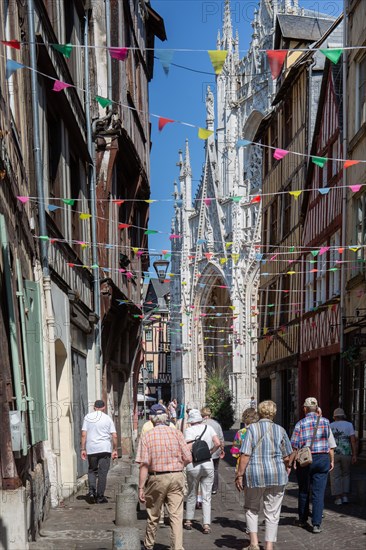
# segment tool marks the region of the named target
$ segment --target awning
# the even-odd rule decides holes
[[[143,394],[138,393],[137,396],[137,402],[144,402],[144,400],[146,400],[146,402],[154,402],[158,400],[154,398],[147,395],[145,395],[145,399]]]

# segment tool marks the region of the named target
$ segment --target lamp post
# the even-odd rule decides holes
[[[165,281],[167,270],[170,262],[168,260],[161,259],[153,261],[153,266],[156,272],[159,281],[162,283]]]

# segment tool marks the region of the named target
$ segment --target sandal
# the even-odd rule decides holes
[[[184,529],[188,530],[192,530],[192,522],[190,520],[186,520],[183,525]]]
[[[204,526],[203,524],[203,533],[206,534],[210,534],[211,532],[211,530],[210,525],[205,524]]]

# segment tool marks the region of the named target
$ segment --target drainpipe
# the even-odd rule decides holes
[[[29,31],[29,44],[30,60],[32,113],[35,175],[37,194],[39,205],[38,210],[40,235],[47,237],[47,230],[45,208],[45,202],[43,184],[43,171],[40,141],[40,131],[38,114],[39,104],[37,73],[36,41],[34,21],[34,14],[35,10],[33,0],[28,0],[27,4],[27,8]],[[50,400],[49,404],[53,408],[57,403],[56,368],[55,339],[55,320],[53,311],[51,289],[51,280],[49,271],[48,254],[48,245],[47,240],[40,239],[41,263],[43,275],[43,288],[45,299],[46,312],[47,342],[49,353],[49,371],[48,375],[50,387]],[[51,441],[53,453],[56,455],[57,471],[57,491],[58,495],[61,482],[60,465],[60,439],[58,418],[56,419],[51,419]]]
[[[345,325],[345,300],[346,268],[344,263],[341,263],[341,270],[340,299],[340,349],[339,372],[339,405],[344,406],[344,400],[345,396],[344,387],[344,383],[345,361],[343,356],[345,345],[345,337],[344,333]],[[343,159],[347,159],[347,151],[348,147],[347,132],[348,115],[347,108],[347,75],[348,51],[343,49],[342,75],[343,114]],[[347,171],[343,167],[342,196],[342,242],[341,246],[345,247],[346,242],[347,220]],[[347,27],[348,19],[348,0],[344,0],[343,7],[343,47],[346,48],[348,39]]]
[[[88,153],[92,161],[89,165],[89,175],[91,214],[92,258],[93,265],[98,265],[97,228],[96,221],[97,217],[96,196],[96,177],[94,157],[94,149],[92,139],[92,132],[90,108],[91,97],[90,96],[90,79],[88,38],[89,26],[88,13],[85,17],[84,35],[85,63],[84,75],[85,81],[85,107],[86,125]],[[101,325],[100,318],[101,314],[100,299],[100,285],[99,268],[93,268],[94,311],[97,315],[97,322],[95,325],[95,363],[96,373],[100,372],[96,382],[96,397],[101,397],[103,371],[101,367]]]
[[[112,99],[112,62],[111,57],[108,52],[108,50],[111,46],[111,42],[110,38],[111,32],[111,9],[110,0],[105,0],[105,8],[106,30],[106,42],[107,50],[106,54],[107,66],[107,97]]]

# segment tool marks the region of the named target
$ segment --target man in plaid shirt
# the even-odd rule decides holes
[[[299,526],[306,527],[309,513],[309,508],[310,488],[312,497],[312,517],[313,533],[320,533],[322,517],[324,505],[324,496],[327,482],[328,472],[332,470],[334,466],[333,450],[330,449],[329,440],[331,432],[329,420],[320,416],[317,399],[313,397],[308,397],[304,403],[304,412],[306,416],[296,424],[291,439],[292,448],[296,450],[310,445],[319,418],[319,422],[314,441],[311,447],[312,463],[305,467],[296,466],[296,461],[294,462],[299,486],[298,500]]]
[[[141,503],[145,503],[148,517],[144,545],[145,550],[153,550],[162,505],[166,503],[168,508],[171,530],[171,550],[183,550],[183,517],[184,483],[183,468],[192,461],[191,452],[180,431],[167,425],[168,416],[164,407],[158,403],[150,408],[150,417],[155,427],[141,437],[137,451],[136,462],[140,464],[139,483],[139,499]]]

